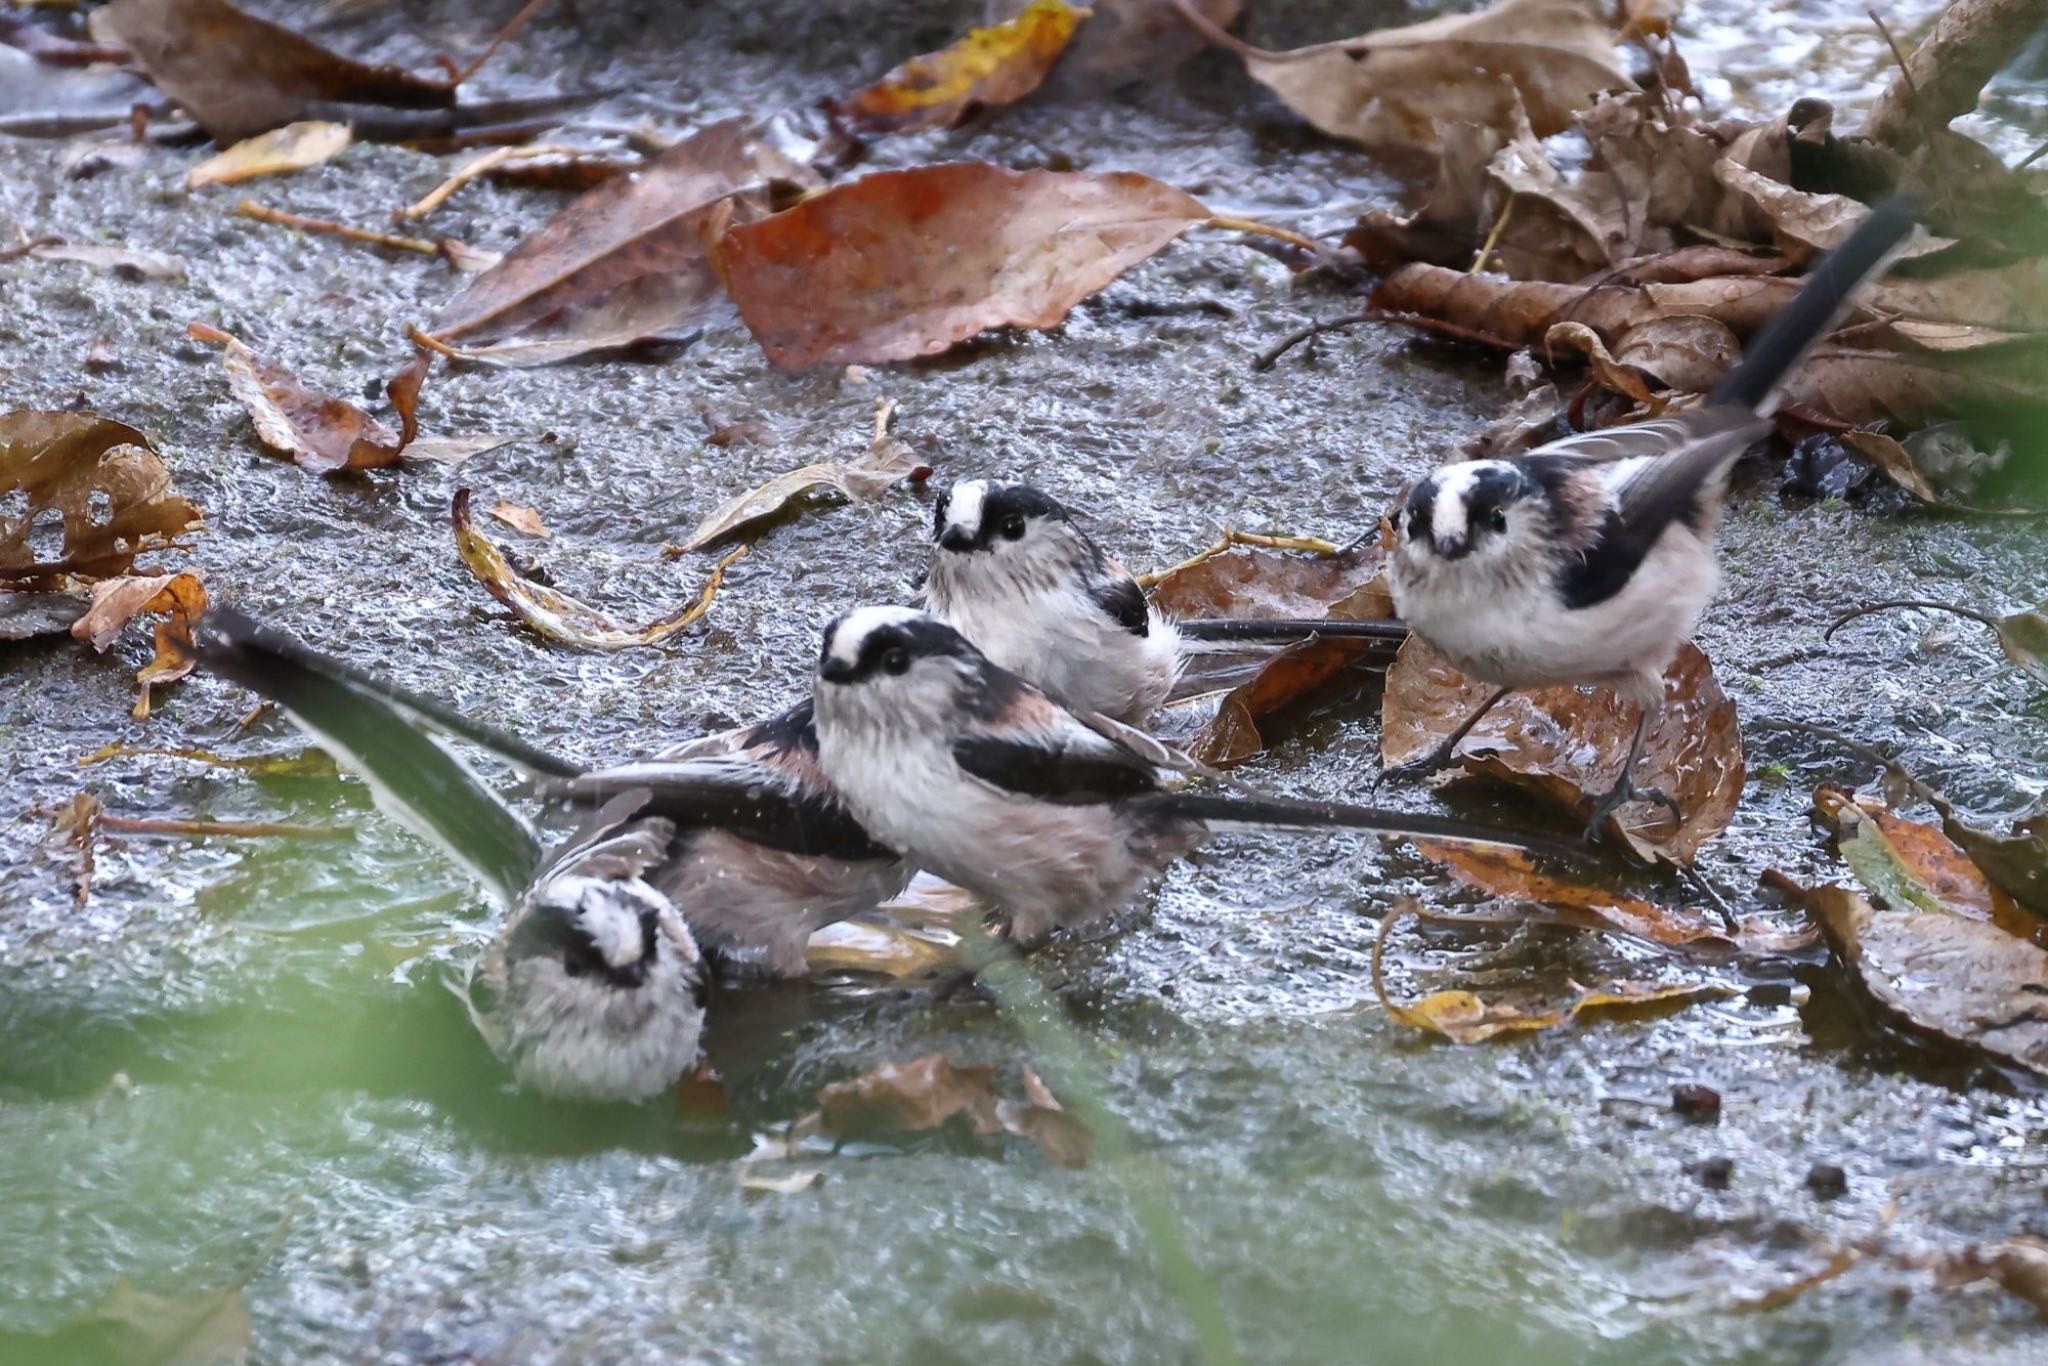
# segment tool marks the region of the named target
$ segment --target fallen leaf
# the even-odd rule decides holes
[[[470,513],[470,491],[462,488],[455,493],[451,513],[458,555],[489,593],[535,631],[548,639],[589,648],[611,650],[658,643],[670,638],[697,621],[709,609],[729,565],[747,551],[745,545],[736,548],[715,565],[697,599],[677,611],[638,629],[620,626],[598,610],[552,588],[528,580],[514,571],[498,547],[473,526]]]
[[[1837,850],[1871,895],[1887,906],[1951,913],[1997,925],[2008,933],[2029,938],[2043,929],[2042,922],[2023,909],[1984,874],[1964,850],[1938,828],[1897,815],[1882,799],[1824,785],[1814,793],[1816,815],[1831,828]]]
[[[1594,330],[1576,322],[1557,322],[1545,335],[1544,344],[1549,350],[1570,349],[1585,356],[1596,381],[1657,413],[1675,396],[1709,392],[1741,359],[1741,344],[1724,324],[1702,315],[1680,314],[1648,320],[1626,331],[1613,354]],[[1651,393],[1652,383],[1665,393]]]
[[[1524,851],[1417,840],[1414,845],[1427,857],[1450,871],[1463,885],[1491,896],[1533,903],[1546,909],[1561,923],[1626,936],[1667,947],[1703,945],[1739,947],[1752,952],[1788,952],[1811,945],[1816,934],[1811,930],[1787,933],[1756,919],[1744,922],[1733,932],[1718,918],[1695,908],[1665,907],[1640,898],[1575,881],[1537,867]]]
[[[249,756],[224,756],[205,749],[191,748],[136,746],[113,742],[77,761],[82,768],[121,758],[156,757],[175,758],[248,773],[259,776],[327,779],[339,777],[340,769],[326,751],[313,747],[286,753]]]
[[[1988,1279],[1995,1281],[2001,1288],[2033,1305],[2044,1319],[2048,1319],[2048,1241],[2027,1234],[1983,1247],[1972,1247],[1944,1259],[1938,1266],[1937,1284],[1949,1289]]]
[[[542,522],[536,509],[500,500],[487,510],[488,515],[523,534],[540,539],[551,539],[551,534]]]
[[[1474,14],[1448,15],[1407,26],[1285,52],[1269,52],[1239,43],[1192,13],[1187,21],[1242,57],[1248,72],[1320,131],[1376,148],[1438,150],[1440,127],[1458,122],[1509,129],[1519,101],[1538,137],[1559,133],[1603,91],[1633,88],[1614,48],[1614,35],[1601,6],[1590,0],[1502,0]]]
[[[320,473],[385,467],[396,462],[417,434],[416,400],[432,358],[428,351],[418,351],[410,365],[387,385],[387,392],[402,423],[398,432],[351,402],[310,390],[283,365],[258,358],[242,341],[219,329],[195,321],[186,329],[195,340],[222,345],[230,390],[249,412],[262,443],[310,471]]]
[[[151,687],[171,683],[188,675],[198,663],[191,630],[207,608],[207,595],[198,575],[188,572],[113,578],[94,585],[91,608],[71,626],[71,635],[102,653],[134,617],[142,613],[163,614],[168,618],[154,627],[155,654],[136,675],[141,692],[133,714],[136,720],[145,719],[151,710]]]
[[[179,537],[199,528],[200,510],[171,489],[170,473],[139,430],[91,413],[23,411],[0,413],[0,497],[9,511],[0,511],[0,579],[47,588],[63,577],[98,578],[124,573],[141,553],[173,547]],[[19,496],[24,510],[13,514]]]
[[[1537,1008],[1488,1001],[1467,990],[1440,990],[1406,1003],[1395,1001],[1386,990],[1383,970],[1384,948],[1396,924],[1416,909],[1412,899],[1404,899],[1386,913],[1375,941],[1371,965],[1373,990],[1381,1006],[1393,1021],[1467,1045],[1507,1034],[1534,1032],[1560,1027],[1589,1011],[1625,1011],[1674,1005],[1731,994],[1732,988],[1714,982],[1654,987],[1619,980],[1596,989],[1575,985],[1573,998],[1562,1004]]]
[[[814,1168],[798,1169],[779,1176],[772,1176],[742,1167],[740,1178],[741,1188],[747,1192],[788,1195],[799,1194],[815,1188],[823,1183],[824,1171]]]
[[[2048,951],[1986,922],[1908,906],[1879,909],[1861,895],[1840,886],[1822,886],[1805,892],[1806,905],[1820,920],[1836,954],[1864,995],[1887,1017],[1909,1031],[2048,1076]]]
[[[348,146],[353,136],[347,124],[311,121],[291,123],[236,143],[187,172],[184,184],[188,190],[210,185],[236,183],[264,176],[288,173],[309,168],[333,158]]]
[[[962,962],[947,944],[910,930],[846,919],[814,931],[806,945],[806,960],[811,973],[853,973],[903,979],[936,977],[959,970]]]
[[[1738,805],[1746,774],[1735,708],[1723,692],[1704,653],[1688,642],[1667,672],[1664,705],[1648,731],[1634,777],[1640,789],[1663,791],[1677,803],[1682,816],[1675,824],[1668,808],[1646,799],[1631,801],[1609,818],[1608,829],[1643,859],[1690,863],[1702,845],[1726,828]],[[1611,788],[1619,775],[1641,709],[1609,689],[1558,687],[1509,693],[1460,744],[1454,776],[1486,776],[1538,793],[1570,812]],[[1421,759],[1493,693],[1493,686],[1466,677],[1419,638],[1410,637],[1387,675],[1383,707],[1382,758],[1389,767]]]
[[[594,351],[681,336],[716,307],[721,289],[706,247],[731,222],[765,213],[765,197],[753,192],[785,164],[765,153],[749,120],[732,119],[711,125],[658,155],[634,175],[607,180],[569,204],[448,301],[427,331],[434,342],[465,359],[514,366],[542,365]]]
[[[943,50],[911,58],[876,83],[843,100],[829,102],[826,109],[856,131],[867,133],[905,132],[953,126],[975,108],[1012,104],[1036,90],[1066,47],[1077,26],[1090,13],[1059,0],[1035,0],[1010,21],[973,30]]]
[[[186,265],[182,258],[161,252],[99,244],[52,243],[35,247],[28,253],[32,259],[60,262],[73,262],[109,271],[126,279],[139,280],[177,280],[186,277]]]
[[[117,0],[93,12],[89,27],[96,40],[126,49],[161,90],[184,108],[216,142],[224,145],[291,123],[316,104],[353,103],[417,109],[454,107],[456,96],[453,84],[414,75],[396,67],[367,65],[333,52],[292,31],[246,13],[223,0]]]
[[[681,547],[686,552],[697,551],[724,540],[781,511],[790,501],[819,488],[832,488],[854,502],[871,499],[913,473],[923,462],[908,446],[887,433],[896,405],[888,399],[876,400],[875,433],[866,452],[852,461],[811,464],[778,476],[725,502],[702,520]]]
[[[934,354],[994,326],[1051,328],[1080,301],[1212,215],[1199,201],[1139,173],[1023,172],[971,161],[881,172],[829,188],[776,215],[732,227],[722,238],[718,264],[730,296],[772,362],[785,367],[906,360]]]
[[[1850,431],[1840,434],[1843,443],[1879,469],[1894,483],[1925,503],[1938,506],[1943,500],[1903,445],[1891,436],[1869,431]]]
[[[1062,1108],[1028,1067],[1024,1070],[1025,1101],[1001,1099],[995,1090],[996,1068],[991,1065],[956,1067],[941,1053],[931,1053],[905,1063],[887,1063],[856,1079],[829,1084],[820,1090],[818,1100],[824,1130],[842,1139],[936,1130],[958,1117],[976,1137],[986,1138],[1004,1131],[1032,1141],[1052,1160],[1068,1168],[1084,1166],[1093,1137],[1081,1122]]]

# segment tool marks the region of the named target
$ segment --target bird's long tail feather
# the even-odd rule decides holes
[[[540,863],[541,849],[532,829],[466,766],[410,724],[421,708],[406,704],[404,691],[370,680],[358,670],[309,649],[233,610],[217,607],[206,613],[197,634],[201,663],[208,669],[274,702],[333,757],[368,783],[381,809],[435,843],[482,880],[508,907],[516,902]],[[521,743],[463,720],[463,737],[474,727],[567,773],[574,769]],[[437,720],[447,709],[425,704]]]
[[[1919,203],[1908,196],[1893,196],[1876,204],[1855,230],[1807,275],[1798,294],[1751,339],[1740,362],[1710,394],[1708,403],[1735,405],[1768,417],[1787,377],[1813,347],[1819,343],[1850,306],[1858,289],[1884,270],[1914,228]]]
[[[1568,860],[1585,860],[1584,847],[1542,835],[1505,829],[1456,818],[1365,807],[1344,803],[1274,797],[1250,797],[1198,792],[1175,792],[1149,799],[1152,805],[1173,816],[1199,820],[1213,827],[1317,829],[1342,828],[1545,854]]]
[[[1246,645],[1290,644],[1310,638],[1364,640],[1396,647],[1408,637],[1408,627],[1397,621],[1359,621],[1327,618],[1283,619],[1204,619],[1176,621],[1175,626],[1182,640],[1213,649],[1228,649]]]

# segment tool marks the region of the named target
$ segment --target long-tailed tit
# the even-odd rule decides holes
[[[1830,329],[1861,285],[1879,273],[1914,225],[1911,205],[1897,198],[1878,204],[1851,235],[1810,273],[1802,290],[1752,340],[1743,359],[1698,408],[1608,430],[1569,436],[1516,459],[1457,462],[1434,471],[1408,491],[1396,514],[1390,582],[1397,609],[1412,631],[1467,673],[1499,689],[1430,756],[1393,772],[1424,773],[1447,765],[1472,727],[1511,690],[1558,685],[1602,685],[1617,688],[1643,707],[1626,762],[1614,788],[1594,803],[1589,835],[1631,796],[1644,795],[1671,804],[1662,794],[1638,793],[1631,780],[1648,724],[1663,703],[1663,674],[1717,590],[1720,575],[1713,548],[1731,466],[1772,428],[1769,416],[1788,373]]]
[[[808,701],[767,722],[695,740],[657,758],[588,771],[429,699],[266,631],[271,650],[340,687],[378,700],[420,726],[462,739],[534,776],[544,792],[583,805],[599,805],[622,791],[645,791],[647,813],[668,819],[674,830],[665,858],[647,871],[647,880],[677,906],[701,947],[722,972],[798,977],[807,973],[805,945],[816,928],[872,909],[902,891],[913,871],[892,851],[874,842],[837,800],[816,763],[817,744]],[[263,692],[261,677],[242,680]]]
[[[1020,484],[975,479],[954,485],[936,501],[932,555],[923,590],[927,608],[974,642],[992,661],[1035,684],[1070,707],[1142,726],[1169,696],[1191,655],[1212,650],[1290,643],[1313,636],[1361,638],[1397,644],[1407,633],[1397,623],[1330,620],[1254,620],[1174,621],[1151,605],[1128,569],[1103,551],[1066,507],[1039,490]]]
[[[303,730],[368,783],[381,809],[435,842],[480,879],[508,911],[505,926],[470,971],[462,997],[482,1037],[522,1084],[559,1098],[611,1101],[643,1100],[672,1087],[697,1058],[707,996],[698,946],[671,902],[645,876],[665,860],[676,831],[668,820],[648,814],[647,792],[622,792],[549,856],[526,823],[461,763],[412,727],[400,709],[323,665],[319,658],[231,610],[214,608],[198,630],[201,655],[208,668],[276,702]]]
[[[1555,848],[1545,842],[1463,821],[1319,802],[1172,790],[1152,758],[1084,721],[1038,688],[995,664],[954,628],[913,608],[868,606],[842,615],[826,632],[814,693],[821,765],[844,801],[876,837],[906,850],[920,865],[977,894],[996,908],[1012,939],[1029,943],[1060,927],[1082,924],[1118,910],[1170,861],[1200,845],[1215,829],[1231,827],[1346,828],[1524,848]]]

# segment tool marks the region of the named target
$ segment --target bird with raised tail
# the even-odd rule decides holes
[[[1572,855],[1570,850],[1543,840],[1466,821],[1321,802],[1176,789],[1152,754],[1089,723],[1021,677],[995,664],[953,627],[923,612],[903,607],[862,607],[837,618],[826,631],[814,688],[819,763],[841,798],[873,836],[988,902],[1008,937],[1027,945],[1060,928],[1086,924],[1122,908],[1160,871],[1223,827],[1353,829]]]
[[[1450,463],[1415,483],[1398,506],[1389,578],[1395,606],[1410,630],[1466,674],[1497,688],[1431,755],[1388,773],[1419,776],[1447,766],[1476,723],[1512,690],[1561,685],[1611,686],[1640,704],[1641,714],[1615,787],[1593,802],[1589,837],[1625,802],[1640,795],[1674,806],[1668,796],[1636,789],[1632,778],[1648,727],[1664,703],[1664,674],[1718,590],[1720,576],[1713,545],[1733,464],[1771,429],[1770,416],[1788,374],[1837,321],[1859,288],[1880,273],[1915,225],[1911,204],[1895,198],[1881,203],[1807,277],[1801,291],[1754,337],[1737,367],[1695,408],[1616,428],[1565,437],[1518,458]]]

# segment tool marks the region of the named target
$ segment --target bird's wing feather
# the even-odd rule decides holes
[[[829,789],[799,780],[744,753],[726,753],[679,760],[646,760],[594,771],[546,786],[550,794],[581,802],[604,801],[626,791],[645,790],[645,813],[666,818],[682,831],[711,827],[721,828],[765,846],[796,854],[852,861],[895,858],[894,852],[874,841]]]
[[[1145,636],[1149,631],[1149,607],[1143,592],[1133,579],[1121,578],[1111,583],[1092,588],[1090,592],[1098,606],[1124,629],[1134,635]]]

